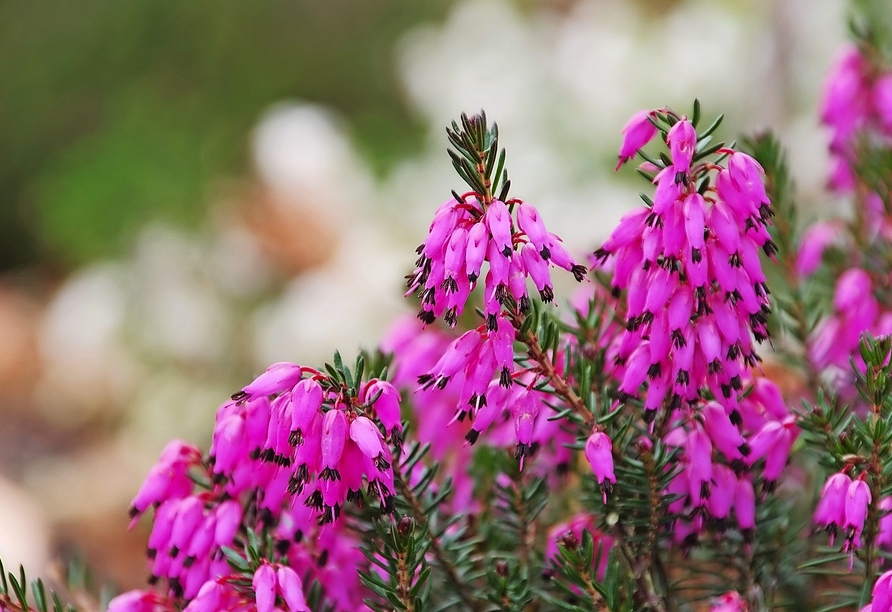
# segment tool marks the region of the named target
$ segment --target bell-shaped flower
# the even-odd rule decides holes
[[[594,474],[603,491],[604,499],[606,504],[606,494],[612,489],[612,485],[616,483],[616,477],[614,473],[614,465],[612,451],[612,442],[605,432],[595,431],[587,440],[585,446],[584,453],[587,460],[591,466]]]
[[[714,444],[729,460],[740,459],[745,454],[749,454],[750,450],[739,430],[732,422],[725,408],[717,402],[713,401],[704,405],[702,412],[705,430]]]
[[[230,499],[221,503],[215,510],[215,524],[214,541],[217,546],[231,546],[233,540],[241,523],[242,515],[242,509],[240,504],[236,500]]]
[[[497,252],[501,253],[505,258],[510,257],[513,251],[512,232],[512,222],[510,213],[505,203],[499,200],[493,200],[487,208],[484,218],[487,227],[492,237],[491,242],[495,247]],[[493,264],[491,258],[489,263]]]
[[[278,590],[287,605],[290,612],[311,612],[304,597],[302,581],[294,570],[287,566],[280,566],[277,571],[277,578]]]
[[[222,608],[221,603],[221,596],[223,592],[223,587],[215,580],[211,580],[206,582],[202,585],[195,598],[185,607],[183,612],[216,612]]]
[[[272,565],[264,561],[256,570],[252,580],[252,586],[255,596],[257,612],[272,612],[275,606],[277,577],[276,576],[276,571]]]
[[[837,528],[845,524],[845,516],[846,494],[852,483],[851,479],[847,474],[840,472],[830,476],[823,486],[820,498],[813,517],[814,523],[827,527],[831,537],[831,546]]]
[[[482,264],[486,256],[487,248],[489,241],[489,232],[487,226],[483,223],[475,223],[468,232],[465,260],[466,272],[470,281],[475,282],[480,276]]]
[[[624,163],[630,159],[656,135],[657,127],[649,120],[655,111],[644,110],[640,110],[632,116],[622,130],[623,139],[619,153],[619,159],[616,168],[617,170]]]
[[[320,449],[320,455],[322,471],[319,476],[324,480],[334,480],[339,479],[337,467],[342,455],[347,435],[348,426],[344,412],[337,407],[335,407],[324,414],[322,425],[322,429]]]
[[[846,492],[845,501],[845,522],[844,527],[852,535],[848,537],[857,538],[863,529],[871,500],[871,494],[869,485],[863,480],[859,479],[851,482]]]
[[[374,460],[380,469],[387,469],[389,465],[384,456],[384,447],[381,433],[377,426],[365,416],[357,416],[350,425],[349,433],[350,439],[354,441],[361,452],[367,457]]]
[[[523,463],[523,458],[532,454],[533,429],[539,412],[539,400],[529,389],[523,389],[514,400],[512,407],[512,414],[515,426],[516,446],[515,457],[521,461],[521,470]]]
[[[742,478],[738,480],[735,498],[735,514],[738,525],[747,540],[751,541],[755,528],[755,494],[752,483],[748,478]]]
[[[672,161],[676,173],[685,173],[689,171],[696,147],[697,139],[696,132],[691,123],[686,119],[682,119],[672,126],[667,135],[667,141],[669,145]]]
[[[873,612],[892,612],[892,571],[888,571],[879,576],[874,585],[872,592],[872,599],[871,603]]]
[[[321,409],[323,403],[324,393],[319,382],[311,378],[301,380],[296,384],[291,394],[291,422],[290,427],[296,444],[302,444],[313,418]]]
[[[366,386],[364,396],[366,402],[373,402],[372,407],[378,419],[388,432],[401,428],[401,416],[400,407],[401,397],[399,392],[390,382],[374,379]]]
[[[259,376],[251,383],[242,389],[241,394],[235,394],[249,398],[253,397],[274,395],[291,388],[300,380],[302,373],[301,366],[287,362],[280,362],[270,365],[265,372]],[[239,399],[237,396],[232,399]]]

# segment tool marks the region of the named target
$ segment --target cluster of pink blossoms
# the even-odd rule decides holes
[[[665,134],[671,161],[661,168],[647,162],[643,168],[655,172],[656,191],[650,204],[629,212],[594,257],[613,266],[611,286],[616,297],[625,292],[625,329],[612,351],[620,403],[639,398],[647,421],[654,422],[661,410],[670,410],[668,423],[673,423],[663,442],[678,449],[682,469],[666,490],[677,497],[668,510],[679,517],[672,534],[678,543],[691,544],[707,523],[724,529],[732,515],[744,536],[753,537],[756,495],[752,470],[759,461],[767,488],[780,477],[799,430],[776,385],[766,378],[754,378],[751,370],[760,361],[753,342],[767,340],[768,291],[759,256],[760,249],[772,257],[776,249],[766,228],[773,214],[763,181],[763,170],[750,155],[730,149],[721,149],[727,164],[694,160],[699,138],[692,123],[667,111],[671,126]],[[657,111],[640,111],[625,126],[619,166],[657,136]]]
[[[538,456],[537,468],[550,475],[564,474],[570,466],[573,452],[568,447],[575,439],[556,421],[547,419],[552,411],[545,406],[548,395],[531,387],[535,377],[529,372],[514,372],[514,328],[504,315],[499,314],[497,332],[491,332],[483,325],[456,338],[433,327],[421,328],[417,321],[399,321],[386,336],[381,348],[394,354],[393,384],[408,392],[412,392],[412,403],[418,415],[416,436],[420,441],[431,443],[435,460],[447,460],[448,466],[471,459],[466,445],[475,443],[481,435],[486,435],[488,444],[497,447],[514,447],[516,456],[521,459],[534,453]],[[452,474],[456,487],[470,489],[473,484],[466,474]],[[502,358],[495,359],[493,347],[497,345]],[[564,356],[558,355],[559,368]]]
[[[615,257],[612,285],[615,291],[627,290],[627,329],[617,356],[620,401],[637,396],[643,383],[647,383],[643,406],[652,419],[664,403],[675,409],[685,402],[699,401],[702,383],[733,413],[745,371],[758,361],[752,340],[762,341],[767,338],[768,293],[758,253],[761,249],[771,256],[776,250],[766,228],[772,213],[758,162],[746,154],[727,149],[727,167],[704,163],[692,165],[697,143],[697,132],[688,120],[680,117],[666,134],[673,162],[658,172],[652,206],[643,206],[626,214],[615,231],[595,255],[599,258]],[[626,158],[649,142],[658,133],[648,113],[637,114],[626,128],[620,158]],[[704,188],[701,179],[715,171],[714,187]]]
[[[531,204],[514,199],[503,202],[494,198],[486,204],[479,194],[469,193],[458,199],[452,198],[441,205],[435,214],[425,241],[418,249],[419,257],[414,271],[408,278],[409,293],[418,289],[422,304],[418,317],[428,325],[441,316],[453,328],[479,278],[483,275],[483,263],[489,263],[484,278],[484,313],[491,329],[495,329],[497,315],[506,299],[511,296],[523,311],[528,308],[527,279],[531,279],[543,301],[550,302],[554,297],[549,268],[549,264],[567,269],[581,282],[587,270],[575,261],[563,246],[559,237],[547,231],[538,211]]]
[[[842,49],[826,80],[821,108],[821,121],[831,129],[830,149],[833,168],[831,175],[831,186],[838,191],[849,192],[855,187],[855,178],[852,167],[857,139],[862,132],[870,132],[873,136],[892,138],[892,71],[880,71],[870,63],[856,46],[851,45]]]
[[[277,363],[219,408],[208,460],[204,462],[198,449],[178,441],[170,443],[134,498],[130,514],[135,519],[154,506],[154,522],[148,545],[152,583],[166,582],[164,591],[134,591],[114,599],[109,609],[113,612],[152,612],[185,606],[191,612],[209,612],[220,609],[272,611],[279,596],[291,612],[307,611],[300,575],[319,581],[337,610],[364,610],[357,570],[367,564],[352,535],[338,518],[345,502],[376,498],[385,512],[392,509],[394,478],[388,441],[398,447],[401,437],[399,392],[388,382],[374,379],[358,386],[358,397],[315,370],[290,363]],[[275,543],[276,565],[262,564],[256,571],[252,588],[245,587],[242,575],[233,571],[221,549],[245,545],[243,525],[256,529],[269,528]],[[192,477],[197,474],[208,481],[206,487],[195,487]]]
[[[852,479],[847,473],[840,472],[830,476],[823,487],[820,499],[815,511],[813,519],[815,523],[825,528],[830,535],[831,546],[839,528],[845,536],[844,550],[853,551],[860,547],[860,539],[872,497],[869,485],[863,478]],[[883,539],[887,539],[891,534],[887,533]],[[887,498],[886,506],[892,499]]]
[[[781,475],[798,434],[794,416],[788,410],[776,385],[764,377],[752,381],[750,394],[738,402],[740,423],[735,425],[724,407],[714,400],[701,405],[698,414],[678,415],[683,420],[664,437],[665,444],[681,449],[679,458],[682,469],[669,485],[667,493],[679,496],[669,505],[669,512],[677,516],[673,536],[677,544],[692,545],[707,524],[721,530],[728,526],[733,515],[737,527],[747,540],[754,536],[756,503],[753,468],[760,460],[765,459],[760,472],[767,488],[771,488]]]
[[[864,362],[858,350],[859,341],[863,333],[867,332],[877,337],[892,333],[892,312],[883,312],[874,294],[874,281],[866,271],[856,267],[847,270],[837,279],[833,300],[833,313],[820,322],[809,340],[809,358],[817,370],[825,373],[846,397],[854,396],[851,378],[850,359],[863,372]]]
[[[483,304],[485,323],[462,334],[440,353],[435,363],[417,377],[420,390],[460,388],[455,420],[469,420],[473,423],[465,438],[472,443],[495,422],[502,422],[503,415],[511,413],[515,426],[516,455],[521,461],[536,449],[535,432],[543,404],[542,394],[532,389],[537,379],[528,373],[515,371],[514,348],[516,333],[509,302],[521,313],[529,309],[528,279],[532,281],[544,303],[554,299],[549,266],[554,265],[570,271],[579,282],[583,280],[587,269],[576,262],[562,245],[559,237],[547,231],[538,211],[531,204],[517,199],[507,200],[489,199],[473,192],[448,200],[437,209],[425,242],[419,248],[415,271],[408,278],[409,292],[420,290],[422,305],[417,317],[426,325],[441,316],[453,328],[479,278],[484,277]],[[483,262],[489,265],[484,275]]]

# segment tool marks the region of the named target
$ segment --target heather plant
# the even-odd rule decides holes
[[[208,452],[184,441],[169,442],[132,501],[131,522],[151,521],[147,552],[150,588],[117,595],[107,606],[112,612],[325,610],[634,611],[892,610],[892,247],[892,62],[881,20],[853,21],[853,44],[842,51],[827,80],[819,116],[831,131],[829,187],[852,208],[849,216],[803,224],[781,145],[767,132],[728,142],[718,140],[722,116],[706,123],[699,101],[686,114],[670,108],[642,109],[622,129],[617,168],[634,161],[647,188],[604,243],[577,260],[531,203],[513,191],[497,127],[483,112],[457,120],[446,130],[452,166],[464,184],[437,207],[406,284],[418,316],[396,321],[376,350],[316,367],[277,362],[220,406]],[[2,572],[0,610],[67,609],[37,581],[29,598],[26,576]],[[573,295],[560,297],[556,287],[579,283]]]

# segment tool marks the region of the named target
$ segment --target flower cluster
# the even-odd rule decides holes
[[[672,127],[665,132],[672,159],[655,176],[656,191],[651,204],[629,212],[595,255],[598,259],[616,258],[611,284],[615,292],[627,290],[627,330],[617,357],[620,401],[637,396],[642,385],[647,382],[643,405],[652,417],[664,403],[675,409],[684,401],[697,402],[703,385],[734,410],[745,370],[759,360],[752,342],[767,339],[768,293],[759,257],[760,248],[772,256],[776,249],[766,229],[772,212],[762,179],[763,170],[751,156],[727,148],[720,151],[727,156],[727,166],[696,161],[697,134],[690,120],[672,116]],[[621,162],[655,136],[654,112],[637,114],[627,127]]]
[[[798,434],[794,417],[787,408],[776,385],[765,377],[751,382],[749,394],[739,402],[734,422],[724,406],[715,401],[704,403],[697,416],[671,430],[665,437],[666,444],[679,449],[681,469],[667,490],[678,498],[670,505],[670,511],[678,515],[679,521],[675,535],[677,541],[690,543],[707,523],[723,530],[727,526],[733,509],[737,525],[746,538],[752,539],[755,523],[754,466],[762,464],[761,475],[767,489],[771,489],[781,475]]]
[[[675,497],[668,510],[677,517],[672,533],[676,542],[690,546],[707,524],[724,530],[734,512],[737,526],[749,541],[755,529],[755,466],[760,465],[765,488],[772,489],[783,470],[799,430],[777,386],[766,378],[754,378],[751,369],[760,361],[753,342],[767,340],[768,290],[758,251],[774,256],[776,248],[767,231],[772,212],[760,165],[748,154],[717,146],[718,160],[704,161],[694,123],[667,110],[639,112],[626,124],[618,168],[662,131],[670,153],[662,162],[648,161],[641,169],[654,171],[655,195],[643,206],[628,212],[594,257],[612,272],[610,284],[615,297],[625,294],[625,328],[613,352],[619,403],[640,399],[646,421],[653,424],[662,409],[670,426],[662,435],[663,443],[677,450],[681,468],[665,492]],[[609,437],[597,432],[589,438],[585,452],[602,487],[614,480]],[[641,451],[649,452],[653,440],[644,436],[638,443]]]
[[[841,50],[825,84],[820,113],[822,122],[831,129],[830,153],[833,165],[830,183],[834,189],[846,192],[852,190],[856,184],[852,166],[855,159],[854,147],[860,132],[867,130],[876,135],[892,137],[892,71],[877,70],[865,57],[857,46],[851,45]]]
[[[486,434],[490,445],[498,447],[514,447],[516,457],[521,460],[535,453],[540,457],[540,468],[551,474],[567,472],[573,453],[567,446],[573,442],[573,437],[557,422],[549,419],[545,393],[533,389],[534,376],[529,372],[515,372],[514,351],[514,326],[502,312],[497,318],[497,328],[494,333],[482,325],[455,338],[432,327],[418,328],[417,322],[399,322],[386,337],[382,347],[394,354],[393,383],[410,392],[419,422],[418,439],[431,443],[437,459],[445,458],[448,449],[455,459],[463,458],[466,451],[457,452],[456,445],[476,443],[481,435]],[[468,480],[465,474],[454,474],[456,486]]]
[[[134,521],[150,507],[155,507],[154,522],[148,545],[152,582],[166,581],[168,602],[189,601],[187,608],[198,612],[232,607],[253,593],[258,610],[273,610],[277,592],[292,612],[307,610],[297,570],[323,584],[330,599],[342,610],[354,610],[361,605],[357,568],[366,563],[351,534],[338,519],[343,504],[377,497],[383,511],[391,511],[395,490],[389,442],[398,447],[401,440],[400,393],[388,382],[374,378],[351,389],[342,381],[293,363],[276,363],[219,408],[210,453],[206,463],[197,448],[178,441],[170,442],[134,499],[131,512]],[[244,589],[222,551],[244,542],[244,527],[269,528],[275,537],[277,555],[289,562],[276,568],[263,564],[254,575],[253,591]],[[137,609],[137,605],[158,605],[160,594],[133,594],[112,603],[115,611]],[[192,470],[202,475],[208,486],[196,489]]]
[[[418,290],[422,305],[417,317],[428,325],[441,316],[450,326],[454,327],[479,279],[484,274],[483,263],[489,263],[484,278],[484,312],[492,329],[502,304],[510,296],[524,312],[529,306],[527,279],[531,279],[544,303],[552,301],[554,296],[549,268],[552,264],[572,272],[578,282],[584,278],[587,269],[575,261],[563,246],[560,238],[547,230],[536,208],[527,202],[514,199],[503,202],[497,199],[487,200],[478,194],[469,193],[458,198],[454,197],[442,204],[435,214],[426,240],[417,250],[419,255],[414,272],[408,276],[409,293]]]
[[[831,546],[839,528],[845,535],[844,550],[853,551],[860,547],[860,541],[872,496],[868,483],[862,478],[853,479],[846,473],[840,472],[830,476],[824,485],[813,518],[816,524],[825,528],[830,535]]]

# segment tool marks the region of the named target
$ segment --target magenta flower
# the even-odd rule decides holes
[[[859,479],[851,482],[846,492],[845,499],[845,521],[844,526],[846,530],[847,548],[854,549],[860,547],[860,535],[863,529],[871,499],[871,494],[869,486],[864,480]]]
[[[892,571],[888,571],[879,576],[875,583],[872,592],[871,610],[874,612],[892,612]]]
[[[118,595],[109,602],[108,607],[108,612],[156,612],[157,610],[168,609],[163,599],[157,593],[150,591],[133,590]]]
[[[853,482],[847,474],[839,472],[829,477],[822,489],[821,497],[814,513],[813,520],[816,524],[824,526],[830,535],[831,546],[838,528],[844,525],[846,518],[845,509],[847,492]]]
[[[688,172],[695,150],[697,138],[695,130],[690,122],[686,118],[677,122],[668,132],[667,138],[673,162],[673,170],[677,173],[684,173]]]
[[[276,592],[276,572],[273,566],[266,562],[262,562],[253,575],[252,586],[255,596],[257,612],[272,612],[275,606]]]
[[[729,591],[714,600],[709,612],[747,612],[749,608],[746,602],[737,591]]]
[[[167,444],[161,455],[157,464],[151,468],[147,476],[131,504],[130,515],[134,520],[150,506],[171,499],[183,497],[191,493],[192,483],[188,473],[191,467],[200,463],[201,459],[201,454],[197,447],[188,444],[180,440],[173,440]]]
[[[649,120],[654,111],[642,110],[635,113],[629,120],[622,130],[623,140],[619,153],[619,160],[615,169],[618,170],[620,166],[630,159],[656,135],[657,127]]]
[[[560,239],[547,231],[539,213],[531,204],[515,199],[505,202],[495,199],[483,204],[477,194],[468,194],[459,200],[453,199],[443,204],[435,215],[426,242],[418,248],[419,255],[414,272],[408,278],[408,293],[418,290],[422,303],[418,318],[428,325],[440,316],[453,328],[463,311],[467,300],[480,278],[484,278],[484,312],[491,327],[509,297],[524,311],[530,306],[525,283],[531,277],[545,302],[553,299],[548,263],[567,269],[581,282],[587,270],[575,261],[560,244]],[[535,254],[523,254],[527,245],[532,245]],[[485,275],[482,268],[485,261],[490,265]],[[511,213],[517,214],[516,224]]]
[[[278,591],[286,603],[290,612],[310,612],[303,593],[303,588],[302,581],[294,570],[287,566],[280,566],[277,571],[277,581]]]
[[[841,228],[838,223],[829,221],[814,223],[804,232],[800,240],[799,250],[796,256],[795,265],[797,277],[801,279],[809,276],[815,272],[821,263],[824,251],[837,240],[841,232]]]
[[[261,396],[267,396],[276,394],[291,388],[300,380],[302,373],[302,367],[296,364],[285,362],[279,362],[268,367],[266,371],[257,378],[250,384],[243,388],[241,392],[234,395],[233,399],[239,400],[250,399]]]
[[[755,493],[751,481],[745,478],[738,479],[735,497],[735,514],[738,525],[747,540],[751,541],[754,534],[755,526]]]
[[[612,444],[610,439],[604,432],[596,431],[586,441],[584,453],[587,460],[591,466],[594,474],[603,491],[605,503],[607,493],[612,490],[612,485],[616,483],[616,477],[614,473],[614,466],[612,452]]]

